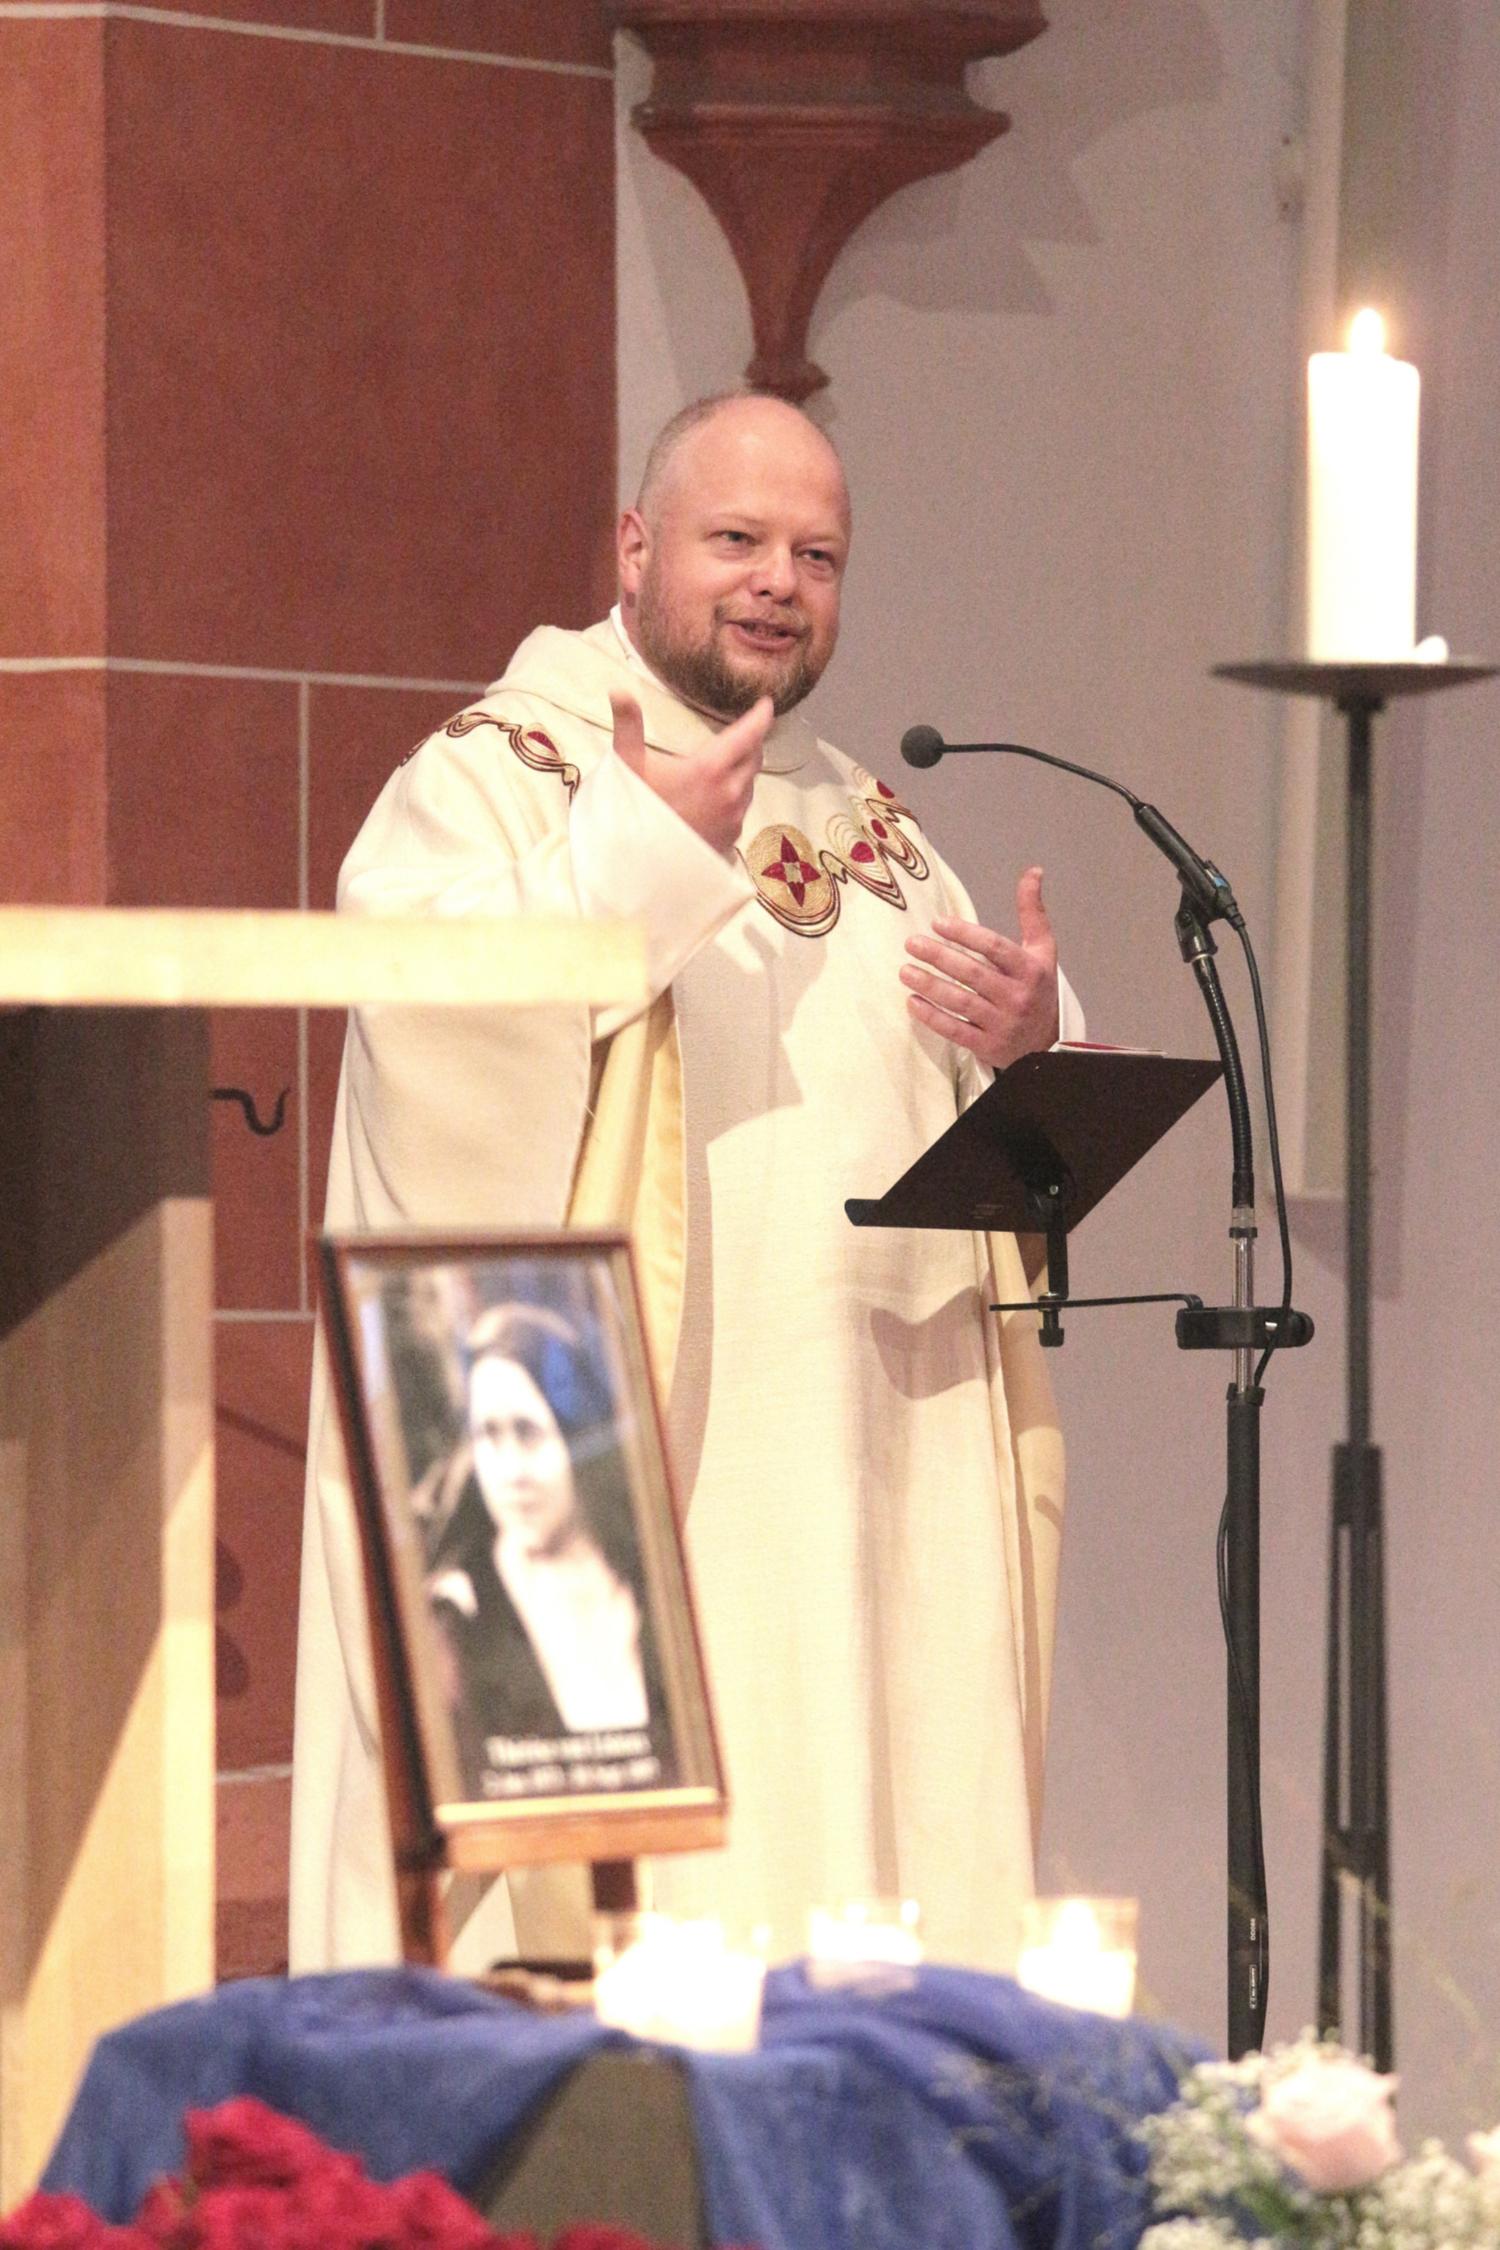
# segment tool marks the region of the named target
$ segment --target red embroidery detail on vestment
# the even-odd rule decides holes
[[[808,937],[823,934],[838,919],[838,895],[833,881],[817,862],[813,845],[798,829],[777,825],[761,830],[741,853],[762,905],[784,926]]]
[[[482,726],[494,726],[506,738],[517,757],[531,770],[554,775],[563,785],[570,799],[577,788],[581,777],[579,768],[564,757],[549,735],[539,727],[526,728],[516,723],[501,720],[485,712],[472,710],[459,713],[443,730],[451,737],[459,738]]]
[[[817,869],[803,854],[791,837],[783,833],[777,858],[766,863],[763,872],[773,880],[783,883],[799,907],[804,903],[807,886],[817,880]]]
[[[914,818],[889,787],[869,776],[859,777],[869,785],[863,794],[850,794],[854,817],[838,812],[828,821],[826,846],[817,850],[799,830],[781,824],[762,829],[740,853],[756,887],[759,902],[784,926],[803,936],[822,936],[832,929],[840,912],[840,886],[852,881],[902,912],[907,903],[894,869],[899,867],[917,881],[926,880],[930,867],[914,842],[897,826],[897,817]]]

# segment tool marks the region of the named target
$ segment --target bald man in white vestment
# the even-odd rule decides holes
[[[1062,1505],[1062,1454],[1033,1318],[984,1310],[1026,1292],[1013,1239],[851,1228],[843,1198],[881,1192],[1011,1060],[1082,1028],[1056,961],[1036,868],[1019,877],[1014,938],[987,930],[892,788],[813,734],[798,709],[833,654],[852,519],[839,458],[811,420],[778,400],[737,395],[691,408],[665,430],[618,536],[619,607],[585,634],[538,629],[491,691],[430,738],[387,782],[343,865],[342,911],[629,916],[646,925],[653,1002],[646,1012],[369,1011],[350,1019],[326,1208],[330,1229],[494,1229],[619,1221],[633,1228],[686,1518],[686,1539],[733,1800],[728,1850],[655,1862],[657,1904],[770,1927],[778,1951],[800,1950],[808,1906],[876,1894],[916,1897],[934,1956],[1003,1967],[1032,1878]],[[315,1375],[300,1618],[293,1801],[292,1966],[299,1970],[394,1958],[398,1939],[356,1528],[320,1351]],[[473,1915],[455,1960],[580,1943],[555,1882],[511,1879]]]

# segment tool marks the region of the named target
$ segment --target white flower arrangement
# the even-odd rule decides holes
[[[1469,2136],[1470,2170],[1431,2141],[1415,2157],[1405,2157],[1396,2138],[1392,2099],[1397,2082],[1310,2032],[1294,2044],[1232,2063],[1203,2063],[1186,2074],[1173,2107],[1144,2122],[1154,2209],[1164,2214],[1142,2237],[1141,2250],[1409,2250],[1495,2250],[1500,2243],[1500,2130]]]

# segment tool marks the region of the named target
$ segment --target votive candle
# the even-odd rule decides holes
[[[1132,2012],[1135,1985],[1137,1903],[1134,1899],[1061,1898],[1028,1900],[1023,1907],[1023,1930],[1016,1981],[1039,1997],[1103,2015],[1123,2018]]]

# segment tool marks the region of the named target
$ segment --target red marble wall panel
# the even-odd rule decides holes
[[[216,1444],[219,1479],[217,1608],[218,1760],[221,1770],[235,1771],[283,1763],[290,1757],[295,1653],[296,1594],[302,1520],[304,1460],[313,1330],[308,1320],[219,1322],[216,1326]]]
[[[290,1784],[284,1775],[258,1774],[221,1778],[217,1794],[216,1849],[219,1874],[216,1921],[217,1972],[220,1980],[284,1973],[287,1963],[287,1925],[285,1883],[289,1832]]]
[[[613,505],[612,89],[609,80],[115,21],[109,27],[111,641],[117,653],[416,678],[470,678],[538,616],[581,623],[594,603],[601,527]]]
[[[0,656],[101,655],[105,647],[104,248],[103,26],[99,22],[0,20],[0,496]]]
[[[156,9],[229,23],[250,23],[360,37],[373,36],[379,0],[150,0]]]
[[[321,1010],[309,1017],[307,1105],[310,1131],[308,1208],[310,1235],[322,1227],[325,1212],[331,1133],[346,1027],[345,1015]],[[316,1291],[317,1280],[315,1261],[309,1252],[309,1288]]]
[[[211,1149],[215,1232],[215,1304],[233,1309],[296,1310],[303,1301],[299,1113],[299,1031],[295,1010],[217,1010],[211,1022],[211,1056],[214,1087],[248,1092],[260,1122],[270,1124],[284,1091],[281,1128],[268,1134],[253,1131],[241,1103],[227,1100],[214,1101]]]
[[[463,706],[467,698],[460,693],[314,687],[309,698],[310,789],[309,796],[309,905],[333,907],[339,866],[381,787],[412,749]],[[313,1231],[321,1225],[326,1193],[329,1142],[344,1034],[343,1015],[321,1010],[309,1018],[309,1216]]]
[[[298,689],[291,683],[111,672],[108,691],[108,827],[109,897],[111,904],[294,908],[298,902],[299,812]]]
[[[290,684],[114,672],[107,687],[109,895],[111,904],[292,908],[299,901],[299,690]],[[265,1118],[283,1087],[290,1089],[282,1131],[269,1137],[252,1133],[238,1105],[216,1103],[213,1134],[217,1303],[233,1307],[294,1308],[301,1302],[297,1020],[289,1011],[234,1011],[217,1014],[212,1035],[214,1083],[245,1088]]]
[[[0,901],[10,903],[97,904],[104,899],[106,858],[105,674],[101,671],[36,674],[0,673]]]
[[[610,37],[597,0],[386,0],[385,21],[388,39],[436,44],[478,52],[579,62],[608,67],[612,61]]]

